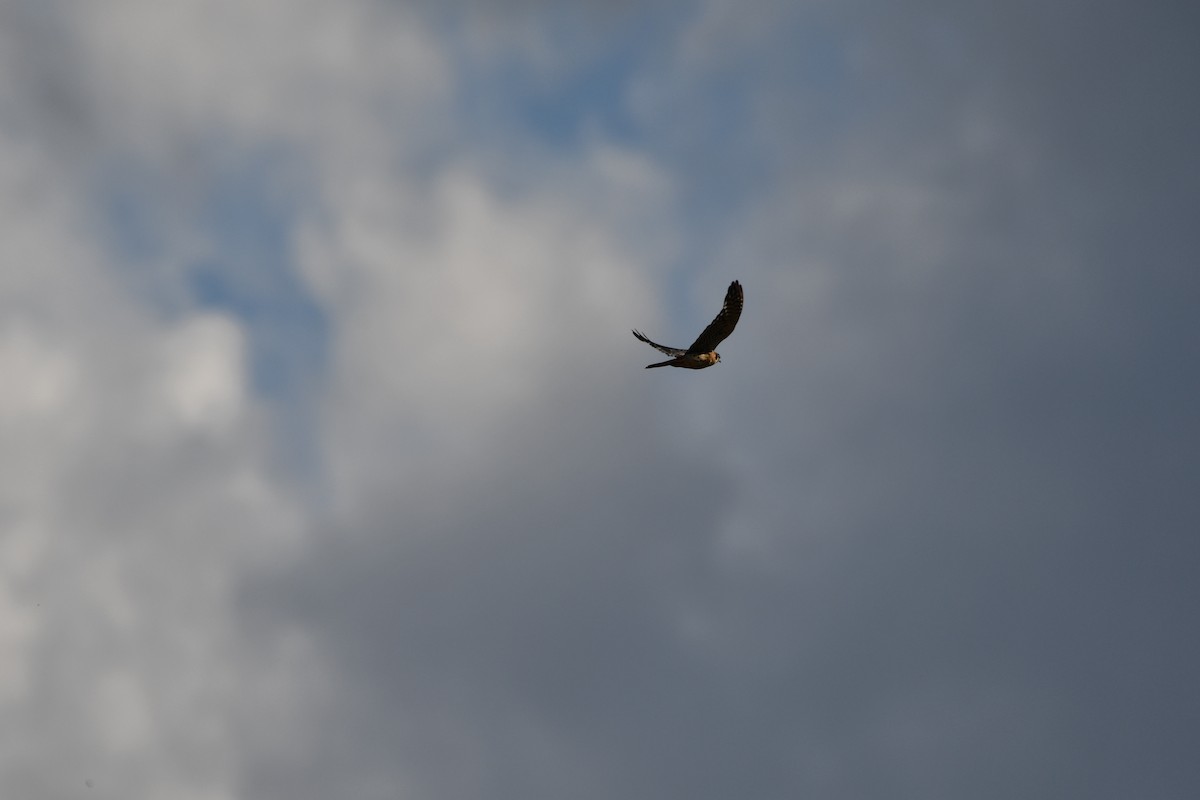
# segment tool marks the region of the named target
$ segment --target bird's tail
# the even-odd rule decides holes
[[[648,365],[644,368],[648,369],[669,366],[675,363],[676,359],[670,359],[670,360]]]

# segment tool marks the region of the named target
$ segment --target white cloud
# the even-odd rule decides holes
[[[163,408],[176,420],[186,426],[216,431],[228,428],[244,409],[246,401],[246,367],[243,341],[236,324],[222,316],[208,314],[187,320],[166,336],[161,349],[162,373],[159,396],[150,401],[152,408]]]
[[[625,339],[612,335],[654,312],[642,300],[649,288],[639,273],[662,262],[671,247],[662,233],[640,236],[639,231],[665,215],[654,206],[670,196],[664,179],[632,156],[602,149],[582,166],[549,171],[538,177],[549,189],[526,184],[508,193],[467,165],[447,170],[432,184],[362,180],[355,187],[345,204],[326,209],[326,220],[301,232],[299,258],[309,282],[338,321],[330,396],[328,453],[342,472],[338,481],[353,508],[361,492],[380,482],[384,491],[411,474],[466,458],[480,459],[517,413],[543,404],[549,385],[570,374],[586,381],[614,359]],[[637,244],[629,246],[620,237],[633,233]],[[379,449],[380,441],[396,441],[392,449]]]
[[[91,723],[95,735],[108,755],[118,758],[147,749],[156,737],[150,707],[150,700],[146,694],[143,685],[134,675],[124,672],[113,672],[98,681],[95,706]]]
[[[670,251],[669,239],[651,230],[671,192],[668,180],[635,155],[599,145],[584,165],[562,164],[519,178],[467,160],[427,181],[400,168],[442,128],[450,73],[439,45],[408,11],[370,5],[128,3],[85,9],[56,23],[73,46],[78,104],[90,146],[82,160],[59,161],[60,140],[0,136],[5,205],[6,297],[13,298],[0,337],[5,482],[0,494],[9,592],[0,596],[0,647],[6,655],[0,686],[7,716],[29,744],[22,762],[0,762],[7,783],[32,796],[58,793],[62,774],[125,797],[233,797],[248,774],[326,746],[319,725],[335,659],[307,631],[271,618],[258,627],[238,618],[238,591],[259,571],[301,557],[318,503],[296,496],[273,466],[266,406],[253,392],[250,333],[232,313],[179,308],[181,267],[198,254],[221,256],[192,218],[212,177],[188,158],[206,138],[233,148],[286,147],[306,198],[294,242],[308,285],[333,324],[322,429],[314,434],[333,469],[338,522],[375,527],[390,507],[371,500],[375,492],[420,497],[408,478],[470,459],[500,458],[520,426],[542,413],[562,374],[593,383],[626,342],[612,335],[651,313],[641,269]],[[94,201],[128,165],[157,176],[145,188],[163,248],[130,265]],[[11,109],[30,102],[29,91],[3,94]],[[634,231],[642,245],[624,243],[621,231]]]
[[[0,707],[11,707],[26,697],[31,685],[31,665],[26,656],[35,639],[39,626],[39,615],[10,590],[6,588],[0,592]],[[14,572],[18,572],[22,558],[28,559],[29,547],[21,547],[20,537],[23,531],[13,530],[6,533],[6,541],[0,553],[7,558],[16,556],[18,568],[5,569],[6,587],[12,579]]]
[[[0,340],[0,384],[5,387],[4,395],[0,395],[0,424],[18,426],[44,415],[52,416],[68,402],[71,394],[77,390],[77,367],[68,354],[36,338],[20,322],[15,322]]]
[[[419,19],[399,4],[351,3],[333,7],[321,2],[269,0],[247,4],[236,2],[162,4],[143,0],[128,0],[113,4],[80,7],[72,26],[92,73],[87,83],[105,106],[104,116],[136,151],[158,152],[197,132],[240,136],[244,145],[280,142],[322,142],[335,146],[365,144],[361,137],[396,108],[408,110],[439,102],[445,95],[450,74],[444,56]]]
[[[98,792],[127,797],[234,796],[238,753],[232,716],[255,703],[238,688],[274,671],[272,634],[258,642],[244,641],[231,596],[239,576],[265,556],[284,558],[305,527],[297,506],[270,469],[263,419],[250,400],[244,338],[233,320],[209,313],[167,319],[139,293],[136,269],[115,259],[93,203],[98,194],[91,180],[107,166],[61,157],[55,135],[31,141],[20,128],[6,127],[0,134],[0,246],[4,262],[0,306],[0,548],[4,556],[0,612],[0,700],[6,719],[0,770],[6,790],[28,796],[61,796],[91,777]],[[11,72],[0,84],[4,115],[21,114],[30,98],[13,88],[23,75]],[[137,124],[121,114],[135,105],[132,86],[124,103],[92,107],[106,127]],[[172,77],[142,62],[141,79],[163,81],[162,92],[181,88]],[[112,64],[90,64],[84,51],[79,58],[97,80]]]
[[[1038,661],[1059,646],[1055,627],[1022,626],[1033,608],[1064,620],[1057,578],[1092,489],[1120,473],[1092,473],[1107,386],[1071,343],[1100,312],[1055,315],[1057,300],[1080,289],[1076,270],[1046,293],[1045,266],[1079,263],[1078,228],[1045,226],[1035,191],[1055,162],[1029,120],[1010,120],[989,75],[915,92],[905,47],[863,54],[888,34],[856,17],[873,7],[702,4],[653,21],[665,41],[632,45],[631,64],[600,64],[641,11],[462,8],[466,18],[396,2],[130,2],[0,10],[6,69],[0,72],[0,645],[0,781],[29,797],[62,796],[91,779],[96,794],[141,798],[396,796],[766,796],[821,784],[827,795],[879,796],[875,782],[925,776],[948,797],[972,781],[942,763],[946,752],[985,769],[991,754],[1037,768],[1021,727],[1072,735],[1071,715],[1044,698],[1076,691]],[[472,91],[531,81],[580,86],[635,114],[622,144],[585,123],[569,146],[539,138],[521,103],[503,94],[476,109]],[[719,370],[697,375],[649,373],[628,328],[659,325],[665,337],[707,322],[732,277],[747,284],[747,312]],[[264,344],[311,347],[312,370],[282,398],[262,389],[272,366]],[[319,333],[291,343],[267,269],[282,272]],[[792,40],[804,18],[857,32],[810,62]],[[199,290],[188,281],[204,269],[233,279]]]

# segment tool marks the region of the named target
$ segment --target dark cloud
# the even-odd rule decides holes
[[[1200,286],[1186,264],[1198,241],[1177,219],[1196,200],[1195,159],[1186,143],[1196,134],[1195,107],[1178,77],[1188,13],[1076,7],[1073,14],[1016,9],[991,16],[961,12],[868,30],[877,62],[866,76],[894,82],[895,105],[880,108],[847,150],[857,159],[806,171],[805,178],[831,170],[880,193],[838,226],[807,215],[832,214],[801,185],[771,201],[796,204],[753,228],[774,264],[793,252],[800,270],[815,263],[824,304],[803,306],[818,319],[805,321],[780,302],[756,342],[779,360],[798,341],[804,376],[771,378],[772,396],[800,395],[804,407],[782,444],[779,424],[753,435],[744,457],[767,456],[762,472],[800,495],[773,533],[797,565],[804,562],[813,527],[836,539],[835,585],[820,596],[839,634],[817,647],[827,660],[832,689],[845,700],[837,720],[858,735],[843,753],[879,783],[839,785],[850,796],[953,796],[1187,794],[1198,775],[1181,748],[1198,710],[1177,680],[1198,661],[1185,622],[1196,601],[1181,565],[1193,560],[1197,505],[1180,477],[1194,471],[1199,433],[1189,406],[1196,387],[1195,335],[1187,331],[1186,301]],[[864,737],[896,701],[906,706],[912,761],[899,769]],[[957,69],[951,72],[926,37],[957,42]],[[972,148],[962,121],[978,113],[992,130]],[[773,422],[790,412],[767,401],[762,407]],[[958,693],[950,715],[934,698]],[[919,196],[914,211],[895,185]]]
[[[306,374],[305,445],[313,494],[291,506],[264,488],[262,432],[236,395],[226,431],[177,430],[156,446],[134,418],[119,438],[99,429],[59,470],[73,497],[61,515],[75,529],[95,525],[91,593],[138,622],[96,612],[107,638],[89,645],[75,631],[98,627],[82,612],[40,640],[39,658],[72,667],[40,684],[22,719],[55,715],[39,732],[73,725],[54,688],[92,680],[79,653],[102,656],[113,673],[104,710],[144,696],[148,712],[123,718],[125,742],[153,741],[164,706],[175,736],[97,787],[214,787],[256,798],[417,797],[835,798],[1190,797],[1200,786],[1194,750],[1196,646],[1197,423],[1197,193],[1196,13],[1181,3],[882,3],[662,4],[651,13],[656,46],[615,41],[638,22],[638,8],[549,12],[532,0],[458,20],[427,10],[437,42],[423,65],[458,59],[445,86],[467,98],[492,87],[548,100],[581,131],[592,112],[626,125],[615,138],[641,159],[562,167],[614,133],[603,126],[564,145],[527,106],[497,98],[467,112],[435,99],[431,114],[463,115],[471,130],[420,173],[355,171],[380,152],[379,118],[348,101],[345,120],[298,146],[256,101],[224,116],[322,164],[297,186],[326,196],[259,226],[254,191],[212,192],[214,258],[252,270],[261,233],[271,271],[245,278],[216,269],[190,288],[238,336],[292,283],[321,327],[320,368]],[[694,375],[652,374],[628,327],[694,331],[732,277],[746,285],[746,311],[719,368]],[[98,114],[77,74],[29,49],[8,102],[60,121]],[[248,562],[233,541],[290,521],[305,515],[292,546]],[[617,319],[653,308],[620,269],[643,256],[669,306],[662,319]],[[177,670],[194,686],[220,671],[218,700],[172,701]],[[678,228],[679,252],[656,242],[631,217]],[[104,751],[79,734],[70,756],[105,768]],[[589,71],[603,74],[603,92],[563,99]],[[292,81],[264,78],[248,98],[273,98]],[[48,776],[5,764],[22,785],[48,787]],[[137,360],[133,385],[158,386],[156,369]],[[121,662],[127,640],[145,648],[144,665]],[[460,170],[443,198],[436,175]],[[213,663],[191,657],[193,632]],[[523,65],[491,81],[488,67]],[[192,86],[207,104],[223,95]]]
[[[330,530],[307,568],[256,587],[249,608],[280,606],[305,626],[322,632],[342,671],[344,705],[331,722],[348,733],[315,771],[379,771],[434,795],[499,796],[570,790],[594,797],[664,782],[657,763],[665,759],[681,765],[695,745],[666,743],[699,721],[693,702],[713,681],[704,660],[689,655],[679,613],[701,595],[730,481],[710,465],[688,463],[653,446],[660,438],[632,395],[606,390],[590,378],[605,413],[590,424],[580,416],[554,416],[545,406],[506,421],[514,430],[498,453],[480,452],[454,474],[440,477],[434,494],[398,488],[394,500],[372,511],[365,530]],[[269,774],[258,776],[252,790],[267,797],[286,790]],[[579,391],[561,394],[563,402],[597,402]],[[628,421],[615,431],[607,426],[622,416]]]
[[[79,166],[95,145],[98,120],[93,98],[89,92],[85,67],[70,27],[64,24],[53,3],[16,2],[8,4],[0,11],[0,20],[3,24],[4,63],[7,74],[6,88],[13,94],[7,99],[24,113],[11,115],[7,121],[10,135],[46,137],[64,158]]]
[[[584,445],[565,433],[596,409],[545,404],[536,411],[551,427],[532,457],[501,468],[528,445],[514,442],[448,484],[448,499],[411,498],[375,512],[366,536],[329,549],[277,599],[323,636],[356,686],[339,719],[348,771],[416,781],[422,795],[503,797],[568,792],[575,796],[937,797],[1184,796],[1199,777],[1185,746],[1198,715],[1187,688],[1198,654],[1188,630],[1197,600],[1185,569],[1195,558],[1196,505],[1184,477],[1195,471],[1195,337],[1186,330],[1195,234],[1177,224],[1193,195],[1195,114],[1186,84],[1185,18],[1118,8],[949,7],[914,5],[873,22],[870,4],[834,14],[833,26],[865,61],[846,65],[837,85],[848,107],[835,138],[812,138],[811,106],[794,106],[765,140],[717,126],[692,130],[688,185],[702,194],[727,188],[724,173],[701,168],[709,144],[733,142],[722,158],[785,165],[758,190],[740,188],[707,269],[745,279],[748,312],[719,376],[716,449],[689,456],[660,440],[649,448],[598,433]],[[813,96],[824,76],[765,74],[784,57],[768,53],[738,80],[749,104]],[[582,481],[538,465],[587,463],[596,455],[610,467]],[[702,93],[684,71],[660,76],[662,93]],[[597,427],[627,425],[634,408],[605,408]],[[788,292],[789,270],[812,282],[818,301]],[[698,115],[728,113],[720,102]],[[762,120],[738,120],[747,134]]]

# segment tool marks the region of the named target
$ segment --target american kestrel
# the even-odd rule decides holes
[[[633,329],[633,335],[641,341],[672,357],[669,361],[647,365],[646,369],[668,366],[692,369],[701,369],[709,367],[722,360],[714,348],[732,333],[741,315],[743,304],[743,291],[739,282],[735,280],[729,285],[721,311],[687,350],[663,346],[652,341],[639,331]]]

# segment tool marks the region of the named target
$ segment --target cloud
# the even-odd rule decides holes
[[[1179,795],[1198,784],[1191,756],[1192,608],[1194,396],[1190,204],[1196,118],[1181,78],[1191,61],[1175,11],[935,4],[764,4],[748,15],[720,2],[618,9],[364,3],[129,3],[93,9],[16,3],[0,13],[6,53],[0,94],[0,424],[0,701],[11,724],[0,764],[4,784],[30,797],[88,791],[122,797],[650,797]],[[710,319],[730,278],[746,285],[747,311],[717,370],[648,376],[632,326],[682,341]]]

